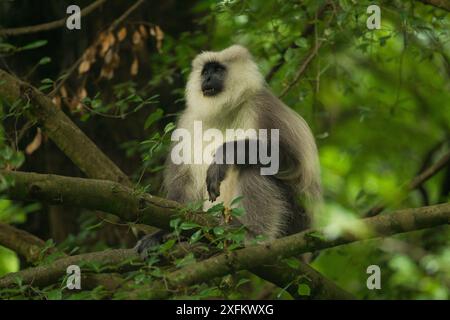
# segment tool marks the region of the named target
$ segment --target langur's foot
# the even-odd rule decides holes
[[[149,234],[148,234],[141,238],[137,243],[134,248],[141,258],[145,260],[149,255],[149,253],[162,243],[164,236],[168,233],[164,230],[160,230],[153,233]]]

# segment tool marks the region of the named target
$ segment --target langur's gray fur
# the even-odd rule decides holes
[[[320,175],[317,148],[311,131],[304,119],[273,95],[247,49],[237,44],[218,52],[203,52],[193,60],[192,69],[186,88],[187,105],[178,122],[178,128],[184,128],[192,132],[194,121],[202,121],[203,129],[216,128],[223,132],[227,129],[279,129],[280,171],[276,176],[261,176],[258,167],[251,167],[244,170],[230,169],[220,187],[220,197],[213,203],[205,202],[204,209],[218,202],[223,202],[227,206],[236,196],[243,196],[242,204],[247,213],[239,219],[255,234],[262,234],[270,240],[282,236],[300,231],[308,227],[310,220],[312,204],[320,203],[321,196]],[[184,203],[208,199],[206,180],[209,164],[173,164],[169,154],[164,174],[164,185],[168,198]],[[208,62],[217,62],[226,67],[226,74],[223,85],[223,91],[213,96],[206,96],[202,90],[202,69]],[[302,199],[302,205],[298,206],[298,199]]]

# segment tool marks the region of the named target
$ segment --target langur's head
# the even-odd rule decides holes
[[[264,80],[247,49],[239,45],[234,45],[221,51],[215,52],[211,51],[203,52],[196,57],[192,63],[192,70],[186,88],[186,96],[188,108],[192,108],[199,112],[207,114],[213,114],[226,108],[232,109],[237,106],[246,99],[264,86]]]

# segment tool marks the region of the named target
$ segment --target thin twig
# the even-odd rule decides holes
[[[64,17],[64,18],[54,21],[42,24],[31,26],[4,29],[0,29],[0,36],[15,36],[25,34],[29,34],[56,29],[65,25],[67,18],[68,17]],[[98,0],[81,10],[80,15],[82,17],[88,15],[102,5],[106,0]]]
[[[289,90],[298,82],[300,78],[304,73],[307,67],[317,53],[323,42],[324,41],[317,41],[312,49],[311,49],[306,58],[296,73],[294,78],[282,92],[279,96],[281,98],[286,95]]]
[[[290,47],[294,49],[299,47],[294,42],[289,46],[283,49],[280,53],[280,57],[278,61],[276,63],[271,69],[266,76],[266,82],[270,82],[271,80],[278,71],[283,65],[285,62],[284,56],[287,51]],[[307,25],[304,29],[300,37],[303,38],[307,37],[313,33],[315,29],[315,25],[318,21],[318,20],[322,18],[328,5],[329,4],[324,4],[319,10],[317,14],[317,19],[307,24]]]
[[[418,175],[415,177],[407,184],[406,191],[410,191],[414,190],[419,187],[429,179],[450,163],[450,152],[448,152],[440,159],[435,163],[424,170]],[[379,214],[385,209],[386,205],[382,203],[375,206],[368,211],[365,215],[367,217],[371,217]]]
[[[279,96],[279,98],[281,98],[286,95],[289,90],[296,84],[304,73],[307,67],[315,56],[317,55],[318,51],[325,40],[319,40],[317,36],[317,31],[315,27],[314,26],[313,32],[314,30],[315,34],[314,46],[309,52],[306,58],[300,67],[296,74],[294,78],[282,92]],[[333,9],[333,12],[326,23],[326,27],[328,27],[335,16],[337,14],[336,13]]]

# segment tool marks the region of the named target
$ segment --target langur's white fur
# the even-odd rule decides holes
[[[218,52],[207,51],[200,54],[192,61],[192,70],[186,88],[187,112],[196,112],[206,119],[217,116],[217,114],[232,110],[240,106],[243,102],[247,101],[250,96],[259,90],[264,86],[264,79],[259,71],[257,66],[253,61],[250,54],[247,49],[239,45],[235,45]],[[201,88],[201,74],[202,68],[207,62],[218,61],[227,66],[227,76],[224,85],[224,92],[214,97],[204,97]]]

